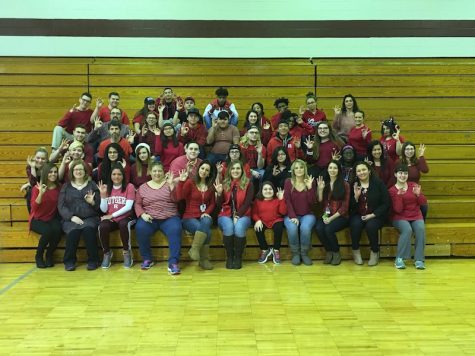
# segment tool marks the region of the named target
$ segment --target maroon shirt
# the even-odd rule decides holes
[[[72,112],[68,111],[58,123],[58,125],[64,128],[68,133],[72,134],[76,126],[80,124],[86,128],[88,134],[92,129],[92,124],[90,120],[93,112],[91,109],[86,109],[88,110],[82,111],[77,110]]]

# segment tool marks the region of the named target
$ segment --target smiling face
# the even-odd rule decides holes
[[[58,171],[57,167],[52,167],[48,173],[48,182],[53,183],[57,181],[58,179]]]
[[[252,110],[256,112],[260,115],[262,113],[262,109],[260,105],[258,104],[254,104],[252,108]]]
[[[267,184],[264,184],[262,188],[262,195],[264,198],[265,199],[269,200],[273,198],[274,196],[274,191],[271,185]]]
[[[45,152],[40,151],[35,154],[35,165],[37,168],[41,168],[47,161],[48,160],[47,155]]]
[[[231,165],[230,175],[232,179],[237,179],[241,178],[243,172],[241,167],[240,163],[235,163]]]
[[[358,164],[356,167],[356,175],[360,181],[361,182],[368,182],[370,174],[368,167],[364,164]]]
[[[107,154],[108,159],[112,162],[116,162],[118,159],[118,157],[119,153],[117,149],[113,147],[109,147]]]
[[[351,97],[347,97],[344,99],[344,103],[347,110],[352,110],[354,105],[354,101],[353,100]]]
[[[346,162],[353,162],[353,161],[355,157],[355,152],[351,149],[347,149],[343,151],[342,156],[343,160]]]
[[[163,128],[163,132],[166,137],[172,137],[175,133],[173,126],[167,125]]]
[[[156,115],[153,113],[149,113],[146,118],[146,122],[149,127],[155,127],[157,125],[158,121]]]
[[[330,177],[336,178],[337,177],[339,173],[339,169],[337,164],[333,162],[331,162],[328,166],[327,170]]]
[[[82,159],[84,155],[83,148],[80,146],[75,146],[77,147],[72,147],[70,150],[70,154],[73,160],[75,160]]]
[[[113,184],[117,186],[122,184],[123,178],[122,172],[119,169],[115,168],[117,169],[113,169],[111,173],[111,180]]]
[[[406,171],[399,171],[395,173],[395,176],[398,183],[406,183],[408,179],[408,172]]]
[[[185,149],[186,156],[188,160],[196,160],[199,154],[199,145],[196,143],[189,143]]]
[[[170,88],[166,88],[163,92],[163,98],[164,98],[166,102],[171,102],[173,98],[173,90]]]
[[[118,107],[120,101],[120,97],[117,95],[111,95],[109,98],[109,104],[111,108],[115,108]],[[112,111],[111,114],[112,116]]]
[[[121,112],[120,109],[116,108],[113,108],[110,112],[110,116],[111,120],[115,119],[120,121],[121,116]]]
[[[356,125],[358,127],[362,125],[363,125],[364,121],[364,117],[363,113],[360,112],[356,112],[354,115],[355,126]]]
[[[260,137],[259,138],[259,133],[258,129],[254,128],[252,128],[248,130],[246,134],[248,139],[251,144],[256,144]]]
[[[316,100],[313,98],[308,98],[306,102],[308,110],[313,111],[317,110],[316,109]]]
[[[73,135],[74,139],[80,142],[84,142],[84,141],[86,137],[86,129],[81,127],[76,127],[73,132]]]
[[[91,101],[91,98],[85,95],[82,95],[79,99],[79,109],[82,111],[86,110],[90,105]]]
[[[258,119],[258,117],[256,113],[252,112],[250,113],[249,113],[248,117],[248,121],[250,125],[252,125],[256,124],[256,123]]]
[[[373,152],[371,152],[374,159],[380,159],[383,153],[382,146],[380,144],[376,144],[378,145],[373,146],[372,151]]]
[[[110,125],[109,130],[109,134],[111,138],[114,142],[117,142],[120,138],[120,128],[121,127],[117,126]]]
[[[73,169],[73,181],[76,182],[83,182],[85,179],[86,175],[85,166],[81,163],[76,165],[75,165]]]
[[[303,164],[301,163],[296,163],[293,169],[295,177],[304,177],[305,175],[305,168]]]
[[[241,154],[240,150],[234,148],[229,151],[229,157],[231,161],[235,161],[240,159],[241,155]]]
[[[218,117],[217,119],[217,123],[220,129],[226,129],[229,125],[229,121],[228,117]]]
[[[193,127],[198,123],[199,117],[198,115],[194,113],[189,113],[187,119],[188,123]]]
[[[320,123],[318,126],[317,131],[318,136],[321,138],[328,138],[330,133],[330,130],[328,124],[324,123]]]
[[[206,163],[204,163],[199,167],[198,174],[201,179],[204,180],[210,175],[211,169],[210,165]]]
[[[277,110],[281,113],[285,111],[286,109],[287,111],[288,105],[286,103],[282,102],[281,102],[277,104]]]
[[[140,147],[138,154],[139,160],[143,163],[148,163],[149,155],[149,154],[148,150],[144,147],[142,147],[141,149]]]
[[[383,136],[386,137],[390,136],[391,131],[389,127],[385,125],[383,125]]]
[[[184,102],[184,106],[186,110],[188,110],[195,107],[195,102],[192,100],[187,100]]]
[[[159,183],[164,178],[164,174],[165,175],[163,166],[159,165],[154,165],[151,170],[151,177],[154,182]]]
[[[407,159],[410,159],[414,157],[415,153],[415,147],[413,145],[407,144],[409,145],[406,145],[404,150],[404,154]]]
[[[281,137],[284,137],[288,134],[289,130],[289,125],[285,123],[279,123],[278,128],[278,132]]]
[[[281,150],[280,150],[277,155],[277,162],[280,163],[284,163],[286,160],[287,156],[285,152]]]

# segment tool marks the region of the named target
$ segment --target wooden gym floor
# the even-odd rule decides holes
[[[175,277],[167,275],[165,262],[161,262],[148,271],[141,271],[137,264],[129,271],[116,262],[109,270],[86,271],[85,265],[80,265],[77,271],[68,273],[59,264],[51,269],[39,270],[32,264],[0,264],[0,355],[298,355],[452,355],[475,354],[475,259],[428,259],[426,271],[418,271],[410,264],[406,270],[396,270],[390,259],[384,259],[378,267],[357,266],[345,260],[340,267],[324,266],[318,260],[312,267],[294,267],[287,260],[280,266],[247,262],[241,271],[225,270],[223,262],[216,262],[214,271],[203,271],[191,263],[182,264],[183,274]]]

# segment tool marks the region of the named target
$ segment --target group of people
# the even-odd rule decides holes
[[[428,167],[424,157],[425,146],[421,145],[417,153],[415,145],[401,136],[399,127],[392,117],[382,123],[380,140],[373,140],[370,128],[364,123],[365,115],[351,94],[345,95],[341,105],[334,108],[334,118],[331,125],[323,111],[317,108],[317,97],[309,92],[298,113],[290,112],[288,98],[278,98],[274,104],[277,112],[268,120],[261,103],[252,103],[241,126],[236,106],[228,100],[228,89],[220,88],[201,116],[192,97],[177,98],[171,88],[165,88],[160,98],[146,97],[142,108],[134,115],[132,128],[126,113],[119,108],[120,96],[115,92],[110,93],[108,106],[98,97],[94,111],[90,108],[92,96],[85,92],[54,128],[51,155],[43,147],[27,160],[28,182],[21,188],[27,192],[31,229],[40,235],[35,261],[38,268],[54,266],[53,255],[63,233],[67,236],[63,261],[66,271],[75,271],[77,246],[82,235],[86,245],[88,270],[110,267],[113,255],[110,245],[110,232],[119,229],[123,250],[123,264],[126,269],[132,267],[131,230],[134,226],[144,271],[154,265],[151,239],[157,230],[162,231],[169,243],[168,272],[179,275],[182,230],[193,234],[193,242],[188,254],[202,269],[212,269],[209,253],[212,226],[215,221],[222,232],[227,269],[241,269],[248,227],[253,226],[261,250],[257,261],[264,264],[271,258],[276,265],[281,263],[280,249],[285,226],[294,265],[311,265],[312,230],[316,233],[326,252],[324,263],[334,265],[342,263],[336,232],[349,227],[354,262],[361,266],[360,242],[362,231],[366,231],[371,247],[369,266],[377,265],[379,260],[379,231],[389,218],[400,233],[395,264],[398,269],[405,268],[405,261],[411,257],[411,235],[415,234],[415,267],[424,270],[425,220],[428,205],[419,184],[421,173],[428,173]],[[264,234],[267,229],[273,230],[273,243],[269,245]],[[97,236],[102,247],[103,257],[99,265]]]

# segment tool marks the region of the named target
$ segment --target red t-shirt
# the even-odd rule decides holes
[[[39,194],[38,188],[35,184],[32,189],[31,202],[31,206],[30,221],[33,219],[45,222],[49,221],[56,216],[58,211],[57,208],[59,195],[60,191],[60,187],[53,189],[47,189],[43,195],[41,204],[37,204],[36,200]]]
[[[88,110],[82,111],[77,110],[72,112],[68,111],[59,122],[58,125],[64,128],[68,133],[72,134],[76,126],[80,124],[86,128],[88,134],[92,129],[92,124],[90,120],[93,112],[91,109],[86,109]]]
[[[358,156],[367,156],[367,145],[371,142],[372,138],[371,132],[369,128],[364,124],[361,128],[354,127],[349,131],[348,136],[348,142],[355,150]],[[363,138],[362,132],[364,129],[368,131],[366,138]]]
[[[101,120],[103,122],[107,122],[111,120],[110,115],[110,110],[108,106],[102,106],[100,110],[99,111],[98,116]],[[125,111],[122,110],[121,113],[121,120],[122,124],[129,126],[130,126],[129,118],[128,117]]]

